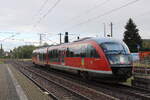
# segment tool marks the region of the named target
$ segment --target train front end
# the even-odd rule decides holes
[[[110,65],[112,70],[113,78],[115,78],[115,80],[118,80],[127,81],[125,80],[132,76],[132,61],[129,49],[128,48],[124,42],[118,41],[106,41],[100,44],[100,45],[102,48],[105,54]]]

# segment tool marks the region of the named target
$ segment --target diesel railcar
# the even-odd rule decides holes
[[[119,41],[111,38],[83,38],[85,39],[78,40],[71,43],[66,43],[58,45],[40,48],[37,49],[33,51],[33,53],[32,60],[34,64],[44,66],[49,66],[58,69],[72,71],[76,72],[85,78],[100,78],[105,79],[111,81],[111,80],[116,81],[124,81],[130,77],[131,77],[132,73],[132,61],[129,49],[123,41]]]

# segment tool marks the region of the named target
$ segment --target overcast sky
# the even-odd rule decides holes
[[[114,23],[113,24],[113,37],[119,39],[123,38],[124,27],[126,24],[129,18],[132,18],[137,27],[140,31],[139,32],[142,38],[150,39],[150,0],[5,0],[1,0],[0,7],[0,42],[2,43],[5,50],[9,50],[20,45],[30,44],[39,42],[39,33],[45,33],[49,35],[43,36],[43,42],[54,43],[59,43],[59,38],[58,33],[60,32],[64,33],[66,31],[70,33],[70,41],[75,40],[77,36],[84,37],[88,36],[97,37],[95,36],[104,37],[104,22],[106,26],[106,31],[109,35],[110,31],[110,22]]]

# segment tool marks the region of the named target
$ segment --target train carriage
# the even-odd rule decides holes
[[[75,71],[79,73],[83,76],[87,78],[92,77],[105,78],[105,79],[121,81],[121,80],[125,80],[131,76],[132,70],[132,63],[129,49],[128,48],[124,42],[115,40],[110,38],[86,38],[71,43],[67,43],[59,45],[41,48],[37,49],[38,50],[33,51],[34,59],[33,58],[33,63],[41,65],[47,65],[64,70],[64,69],[71,70]],[[46,63],[41,63],[43,61]]]

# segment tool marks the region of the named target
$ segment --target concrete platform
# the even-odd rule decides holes
[[[13,65],[7,64],[0,64],[0,100],[52,100],[52,98],[51,98],[46,94],[42,91],[33,83],[21,73],[12,66]]]
[[[2,64],[0,64],[0,100],[19,100],[19,98],[17,94],[16,90],[14,86],[11,78],[9,74],[8,73],[7,68],[6,70],[6,65]]]

